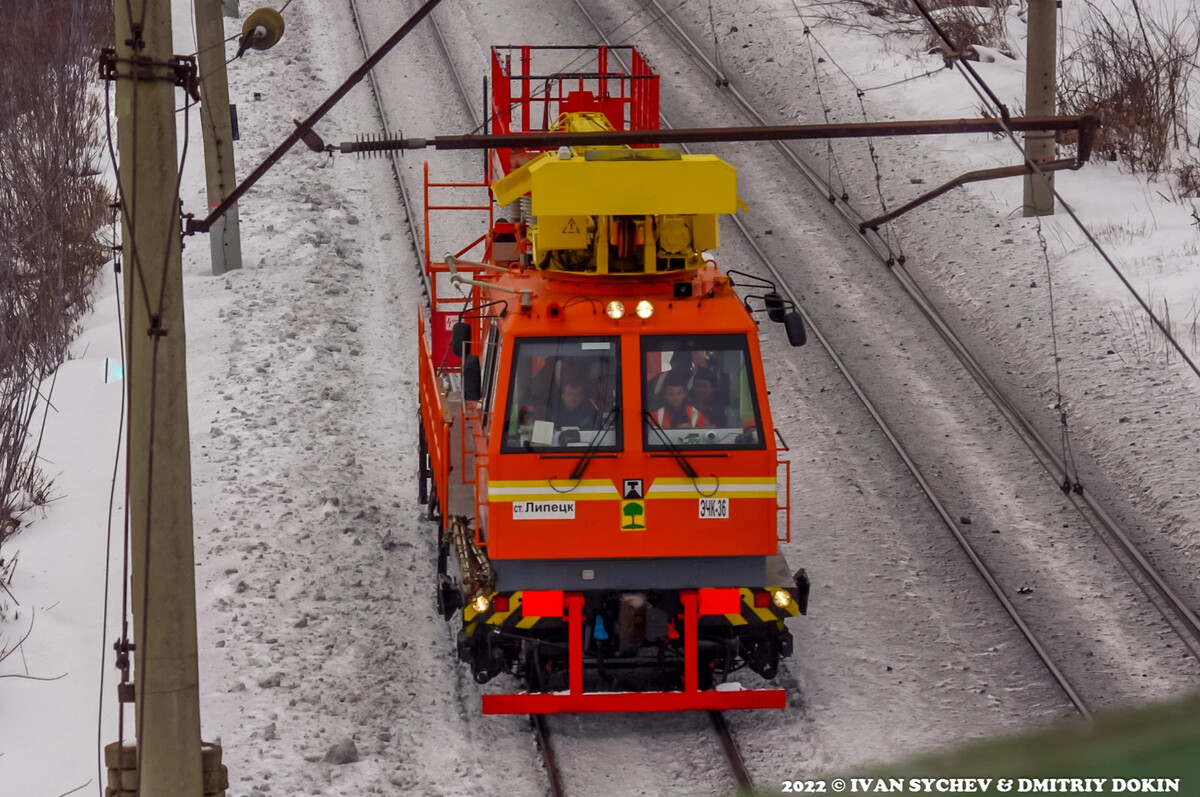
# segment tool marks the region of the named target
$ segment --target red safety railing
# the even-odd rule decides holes
[[[777,480],[776,505],[777,517],[781,512],[783,516],[783,532],[779,534],[777,525],[777,542],[790,542],[791,516],[791,502],[790,479],[791,473],[790,460],[780,458],[777,462]],[[782,504],[779,503],[779,480],[778,470],[782,465],[784,472],[782,479],[783,496],[784,500]]]
[[[486,455],[479,455],[475,462],[474,500],[475,506],[475,545],[480,548],[486,548],[488,544],[487,534],[488,524],[487,474],[488,468]]]
[[[450,431],[453,418],[442,401],[443,393],[439,386],[439,378],[437,369],[431,357],[425,331],[425,321],[422,313],[418,312],[419,368],[419,388],[421,421],[426,432],[426,443],[430,458],[431,472],[437,495],[440,515],[444,519],[447,515],[451,466]]]
[[[461,312],[477,299],[477,291],[473,289],[465,296],[456,291],[444,291],[439,288],[439,282],[444,281],[449,271],[443,260],[446,251],[433,252],[433,214],[440,218],[445,214],[469,211],[487,215],[485,232],[465,246],[445,247],[457,258],[477,250],[472,260],[490,261],[490,253],[487,249],[489,238],[488,233],[493,225],[493,208],[486,175],[483,182],[435,182],[430,180],[429,165],[426,161],[424,168],[424,247],[425,272],[431,307],[432,353],[438,366],[445,370],[456,371],[460,361],[449,348],[452,327]],[[460,271],[473,278],[479,275],[477,271],[460,267]],[[449,195],[450,199],[434,202],[434,192],[442,196]],[[464,191],[474,196],[463,201]],[[462,224],[454,224],[451,229],[458,229]]]
[[[583,47],[527,46],[492,47],[491,132],[495,134],[544,131],[564,112],[602,112],[616,130],[655,130],[659,128],[659,77],[636,48],[631,46],[609,47],[605,45]],[[494,150],[496,178],[506,174],[543,150],[533,148]],[[629,72],[622,71],[615,54],[620,51],[629,65]]]

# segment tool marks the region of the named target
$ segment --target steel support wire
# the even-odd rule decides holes
[[[856,209],[844,203],[833,203],[840,215],[869,246],[881,262],[888,264],[895,260],[890,246],[876,229],[870,231],[875,238],[873,242],[859,226],[865,219]],[[660,20],[670,26],[668,31],[685,46],[716,80],[723,77],[716,66],[691,39],[688,35],[660,4],[657,0],[647,0],[657,12]],[[827,196],[830,189],[821,179],[817,172],[788,146],[779,140],[771,142],[782,156],[807,179],[812,186]],[[730,82],[719,87],[731,97],[749,120],[760,126],[769,126],[767,121]]]
[[[893,273],[922,313],[1003,416],[1048,475],[1061,485],[1069,474],[1066,464],[1058,453],[1031,424],[1002,389],[995,384],[961,342],[904,266],[898,265],[892,268]],[[1088,520],[1085,507],[1158,594],[1195,642],[1200,642],[1200,619],[1187,603],[1176,593],[1120,527],[1087,490],[1068,493],[1068,499],[1082,517]],[[1156,603],[1156,609],[1170,625],[1171,620],[1163,606]],[[1108,540],[1093,526],[1102,541],[1111,548]],[[1188,645],[1194,655],[1200,657],[1194,645]]]
[[[958,63],[969,73],[970,77],[965,77],[969,85],[979,98],[985,93],[1000,113],[1007,137],[1014,145],[1037,178],[1046,182],[1054,197],[1063,207],[1079,229],[1128,291],[1136,300],[1165,338],[1194,373],[1200,378],[1200,369],[1183,348],[1171,331],[1155,313],[1079,217],[1072,206],[1062,196],[1054,185],[1049,183],[1041,165],[1031,160],[1007,123],[1009,119],[1008,111],[966,59],[958,59]],[[952,51],[956,51],[954,44],[925,7],[921,0],[912,0],[922,16],[935,32]]]
[[[1081,697],[1036,637],[1015,606],[1008,598],[991,572],[959,529],[953,518],[936,494],[933,488],[852,374],[847,366],[804,308],[786,280],[763,250],[758,245],[737,215],[731,217],[761,262],[775,277],[781,288],[794,303],[810,331],[830,357],[845,380],[915,479],[937,514],[962,548],[973,565],[1027,641],[1032,649],[1075,708],[1086,719],[1092,719],[1091,712]],[[575,0],[580,10],[600,36],[607,42],[607,38],[602,30],[582,5],[581,0]],[[660,114],[661,123],[670,128],[670,122]]]
[[[217,220],[231,207],[296,144],[312,132],[314,126],[365,76],[437,6],[441,0],[427,0],[379,49],[372,54],[303,122],[244,180],[216,207],[202,220],[188,219],[185,233],[207,232]]]
[[[1069,475],[1066,464],[1016,408],[1004,393],[990,380],[953,333],[903,266],[893,269],[908,282],[906,288],[942,337],[957,353],[961,351],[959,358],[1006,416],[1013,427],[1020,426],[1022,438],[1036,441],[1038,452],[1029,447],[1050,475],[1062,483]],[[1080,499],[1173,612],[1196,642],[1200,642],[1200,618],[1174,591],[1117,524],[1087,492],[1077,492],[1069,499],[1078,511]],[[1041,179],[1045,179],[1044,166],[1031,161],[1007,124],[1008,111],[969,63],[963,62],[978,91],[984,91],[1001,112],[1006,134],[1025,160],[1025,165]],[[1067,211],[1073,220],[1159,327],[1165,329],[1137,292],[1133,289],[1056,188],[1051,186],[1054,195]],[[919,0],[913,0],[923,16],[948,47],[954,45]],[[1200,372],[1169,333],[1168,338],[1195,373]],[[1163,609],[1155,604],[1158,611],[1171,624]],[[1193,645],[1188,646],[1199,659],[1200,654]],[[1108,547],[1113,547],[1102,538]]]
[[[401,153],[395,150],[387,150],[387,156],[392,166],[393,175],[397,183],[399,196],[408,220],[408,237],[418,264],[418,269],[425,292],[426,305],[430,303],[433,290],[423,264],[424,252],[417,235],[417,216],[414,211],[414,203],[409,194],[400,166]],[[469,99],[458,71],[450,55],[447,44],[434,15],[430,13],[427,18],[431,25],[436,40],[446,57],[453,78],[468,113],[477,130],[481,123]],[[379,116],[386,136],[397,129],[391,125],[375,73],[372,68],[367,74]],[[366,29],[356,0],[349,2],[359,40],[365,59],[372,56],[365,34]]]

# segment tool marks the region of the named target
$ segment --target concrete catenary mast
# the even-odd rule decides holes
[[[201,124],[203,133],[208,203],[210,209],[220,205],[237,184],[235,170],[232,123],[228,87],[224,28],[222,20],[222,0],[194,0],[201,98]],[[209,231],[213,275],[218,276],[228,271],[241,268],[240,230],[237,204],[233,204]]]
[[[1026,84],[1026,113],[1031,116],[1053,116],[1056,108],[1056,20],[1058,0],[1029,0],[1028,7],[1027,77]],[[1053,173],[1045,170],[1042,175],[1031,173],[1024,177],[1024,217],[1054,214]],[[1042,165],[1055,159],[1055,132],[1046,130],[1026,132],[1025,137],[1026,157],[1035,164]]]
[[[170,0],[115,1],[116,53],[108,70],[116,85],[126,321],[128,406],[128,500],[132,555],[132,597],[135,655],[135,708],[141,797],[202,797],[202,780],[190,460],[180,235],[181,225],[177,187],[175,87],[189,69],[173,57]]]

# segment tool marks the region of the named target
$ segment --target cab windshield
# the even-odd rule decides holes
[[[617,338],[565,338],[529,338],[516,340],[506,417],[503,450],[507,452],[563,450],[577,450],[591,446],[596,450],[620,450],[621,444],[617,402],[619,391],[619,343]]]
[[[643,422],[644,444],[647,449],[676,447],[686,449],[762,448],[764,444],[760,415],[749,357],[748,344],[745,335],[692,335],[688,336],[647,336],[642,338]]]

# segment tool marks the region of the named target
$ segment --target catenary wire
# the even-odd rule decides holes
[[[970,76],[960,72],[979,98],[986,103],[989,99],[1001,115],[998,120],[1007,137],[1020,152],[1026,165],[1037,178],[1043,180],[1079,229],[1128,291],[1133,296],[1155,325],[1196,376],[1200,378],[1200,369],[1168,328],[1134,287],[1120,268],[1079,217],[1070,203],[1065,200],[1041,168],[1029,158],[1023,147],[1007,124],[1008,114],[1007,108],[1001,103],[986,83],[966,61],[958,59],[957,63],[968,72]],[[938,25],[924,5],[923,0],[911,0],[926,20],[947,46],[954,51],[955,45]]]
[[[112,551],[112,524],[116,487],[123,441],[126,400],[124,329],[123,311],[121,304],[122,279],[121,274],[121,256],[119,246],[115,246],[114,273],[115,277],[114,292],[116,305],[122,375],[121,398],[118,429],[107,515],[104,593],[101,633],[101,663],[97,725],[97,759],[98,775],[103,779],[102,741],[105,673],[108,647],[106,639],[110,598]],[[114,209],[113,240],[116,241],[116,209]],[[118,702],[118,711],[122,710]]]

